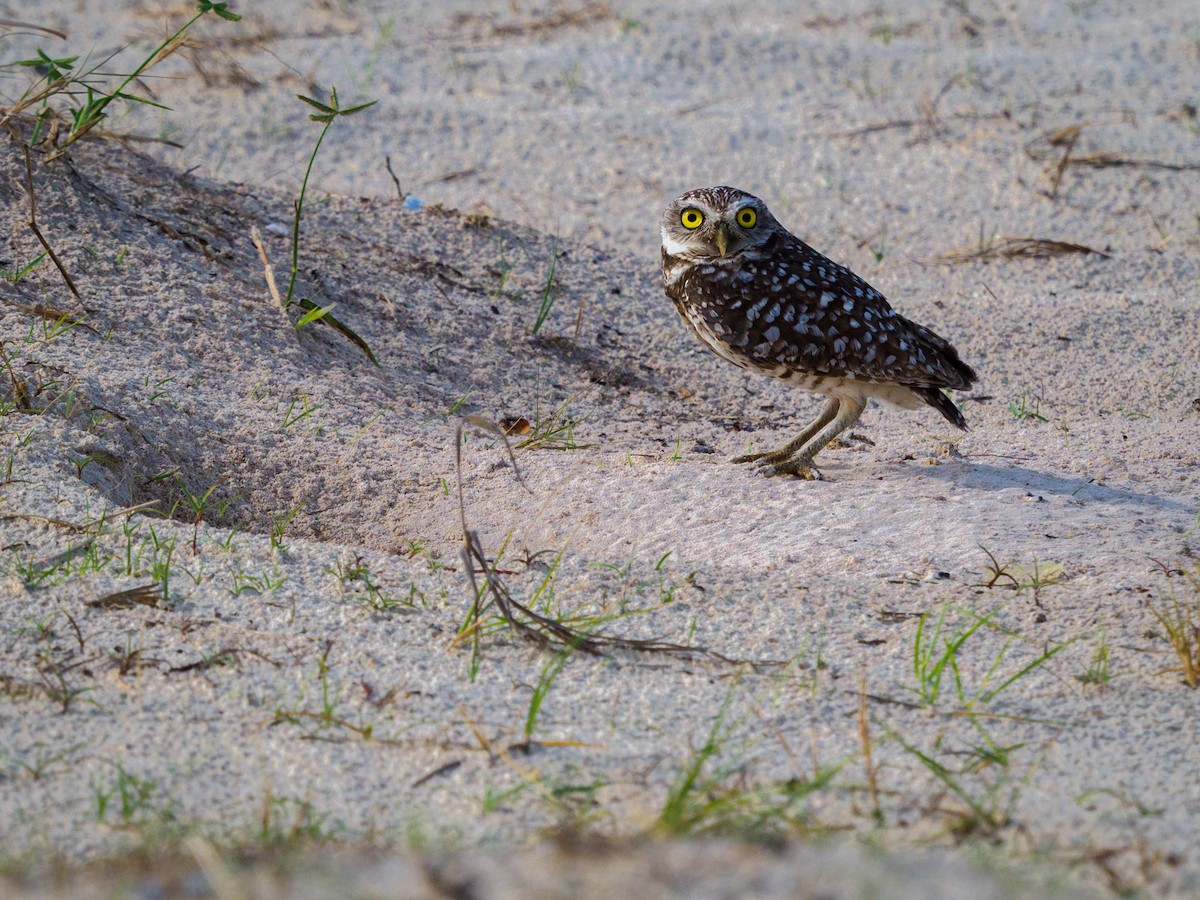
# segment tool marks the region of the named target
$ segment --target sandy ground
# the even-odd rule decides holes
[[[1200,891],[1200,719],[1152,607],[1199,600],[1181,575],[1200,543],[1200,120],[1200,18],[1189,1],[1131,14],[1124,4],[650,4],[369,4],[265,2],[236,24],[211,21],[143,86],[171,111],[138,106],[107,127],[183,144],[87,141],[53,164],[33,158],[39,222],[81,290],[76,303],[48,262],[0,286],[0,340],[28,400],[1,418],[5,477],[0,514],[0,816],[9,889],[50,890],[32,861],[78,862],[183,842],[212,883],[212,851],[313,837],[425,853],[458,851],[479,896],[505,896],[519,858],[544,875],[560,852],[604,893],[664,870],[662,893],[721,894],[723,876],[698,861],[721,857],[756,895],[796,896],[795,872],[813,866],[833,894],[861,895],[878,872],[917,896],[937,882],[1012,895],[1009,870],[1088,890]],[[763,197],[785,225],[880,288],[902,312],[951,338],[982,378],[963,408],[974,430],[961,437],[930,413],[871,408],[847,445],[822,455],[825,483],[764,479],[727,461],[747,447],[779,443],[815,410],[813,399],[727,367],[687,335],[659,286],[656,228],[661,207],[687,187],[731,182]],[[463,414],[559,428],[544,445],[515,451],[524,487],[494,437],[467,430],[461,466],[465,515],[514,596],[575,625],[706,648],[725,657],[574,653],[549,684],[556,658],[493,626],[472,679],[471,643],[454,641],[473,599],[462,564],[454,432]],[[36,23],[69,33],[69,41],[8,33],[3,58],[27,58],[36,46],[136,63],[188,8],[167,3],[50,3],[38,7]],[[286,283],[292,204],[318,129],[294,94],[326,97],[333,83],[343,102],[380,101],[333,128],[316,163],[302,234],[298,294],[333,310],[372,347],[380,366],[330,328],[294,328],[270,297],[250,231],[259,228],[278,277]],[[622,837],[696,832],[789,839],[848,831],[830,845],[792,844],[796,868],[732,843],[655,843],[609,855],[526,847],[555,828]],[[36,256],[20,145],[6,139],[0,157],[1,267],[14,272]],[[1004,236],[1074,242],[1103,252],[936,263],[942,253],[999,246]],[[929,667],[982,614],[989,623],[965,639],[932,698]],[[83,324],[64,330],[35,309],[84,310]],[[152,583],[154,606],[103,599]],[[669,812],[693,768],[699,773],[682,819]],[[4,93],[18,96],[30,71],[5,70]],[[426,871],[434,855],[371,863]],[[923,695],[913,648],[930,649]],[[30,11],[0,2],[0,18],[30,20]],[[543,328],[531,332],[545,297],[555,301]]]

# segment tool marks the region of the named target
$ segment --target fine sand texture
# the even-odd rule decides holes
[[[832,3],[265,2],[234,23],[205,15],[182,46],[126,89],[165,107],[115,101],[97,129],[54,160],[49,140],[24,153],[38,105],[9,120],[0,142],[0,754],[0,894],[73,896],[87,890],[277,896],[1022,896],[1200,892],[1200,699],[1183,661],[1200,666],[1200,22],[1193,0],[1136,11],[1118,2]],[[658,222],[664,205],[687,189],[723,182],[760,195],[789,230],[877,286],[900,312],[949,338],[981,379],[959,402],[972,430],[959,434],[935,413],[872,406],[844,442],[820,454],[824,482],[762,477],[730,458],[785,442],[819,409],[816,398],[727,365],[690,336],[660,287]],[[193,3],[0,3],[0,62],[79,55],[74,66],[128,74],[195,11]],[[296,328],[304,309],[276,301],[291,281],[295,202],[321,129],[297,93],[328,103],[333,86],[342,105],[379,102],[331,124],[311,171],[298,235],[294,297],[330,314]],[[10,66],[0,82],[6,106],[42,74]],[[32,192],[38,227],[78,291],[76,298],[29,226]],[[59,94],[48,102],[65,115],[81,101]]]

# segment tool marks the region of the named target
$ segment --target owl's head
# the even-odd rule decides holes
[[[661,229],[663,249],[668,255],[691,260],[721,261],[735,258],[746,251],[762,247],[781,227],[758,197],[726,185],[690,191],[671,203],[664,212]]]

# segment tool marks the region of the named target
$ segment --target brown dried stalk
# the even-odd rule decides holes
[[[67,285],[76,299],[81,299],[78,289],[58,256],[39,228],[36,219],[36,201],[33,181],[31,157],[28,146],[23,145],[27,183],[27,187],[30,204],[30,215],[27,224],[44,248],[64,279]]]

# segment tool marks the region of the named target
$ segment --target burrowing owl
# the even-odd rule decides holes
[[[967,390],[977,378],[946,339],[896,313],[884,297],[861,278],[815,251],[780,225],[760,199],[735,188],[720,186],[691,191],[667,206],[661,225],[664,289],[691,330],[718,355],[740,367],[768,375],[830,398],[822,412],[791,441],[774,452],[738,456],[734,462],[756,462],[766,473],[819,477],[813,465],[816,454],[857,421],[872,396],[909,409],[927,403],[964,431],[967,421],[941,389]]]

